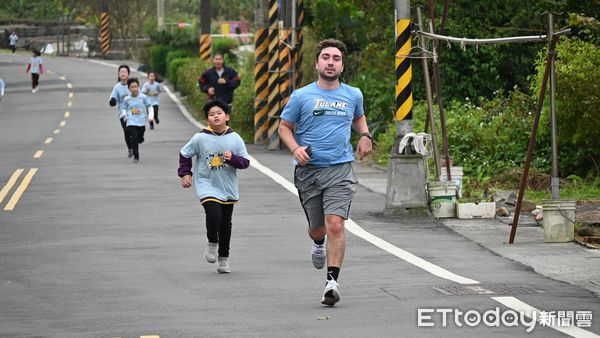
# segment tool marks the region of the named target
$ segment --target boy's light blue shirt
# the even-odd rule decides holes
[[[127,126],[145,126],[148,116],[148,111],[147,107],[150,105],[147,99],[147,96],[143,94],[140,94],[136,97],[127,96],[123,102],[123,107],[126,111],[127,117]]]
[[[341,83],[339,87],[333,90],[325,90],[321,88],[314,82],[293,92],[280,117],[296,126],[295,139],[300,146],[311,146],[312,154],[308,164],[319,167],[326,167],[336,164],[354,161],[353,149],[350,141],[352,122],[364,114],[362,92],[357,88]]]
[[[237,133],[232,132],[219,136],[213,135],[209,133],[202,132],[194,135],[190,141],[182,148],[180,152],[183,157],[190,158],[197,156],[193,170],[193,180],[196,193],[199,199],[203,199],[209,197],[213,197],[223,201],[237,201],[239,198],[238,190],[237,169],[231,166],[225,162],[223,155],[224,151],[230,151],[234,154],[248,158],[249,156],[243,140]]]
[[[158,95],[162,92],[161,84],[155,81],[152,84],[148,82],[144,83],[143,87],[142,85],[141,93],[146,94],[151,105],[159,105],[160,100]],[[154,94],[152,95],[149,94]]]
[[[121,112],[124,108],[123,105],[123,101],[127,96],[131,95],[131,93],[128,88],[127,84],[123,84],[119,81],[113,88],[113,89],[109,98],[115,98],[117,102],[117,118]]]
[[[37,57],[31,57],[29,61],[30,66],[31,64],[30,71],[31,73],[38,74],[40,73],[40,65],[44,64],[43,63],[43,59],[42,61],[41,57],[35,56]]]

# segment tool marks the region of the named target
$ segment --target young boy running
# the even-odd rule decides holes
[[[142,87],[141,92],[147,96],[149,101],[153,107],[154,113],[154,121],[150,122],[150,129],[154,129],[154,122],[158,125],[160,121],[158,116],[159,108],[159,95],[162,91],[161,85],[156,80],[156,73],[153,71],[149,71],[147,77],[147,81]]]
[[[120,65],[118,69],[118,82],[114,86],[111,93],[109,100],[109,105],[112,107],[117,106],[117,117],[121,116],[121,113],[123,109],[123,99],[131,94],[128,87],[127,82],[129,78],[130,72],[130,68],[126,65]],[[120,122],[124,135],[125,140],[128,150],[128,156],[130,159],[133,155],[133,151],[131,146],[129,142],[129,138],[126,132],[126,120],[123,116],[123,118],[119,118]]]
[[[127,80],[127,85],[131,93],[130,96],[125,97],[123,101],[123,109],[119,117],[126,120],[126,135],[128,138],[133,154],[133,163],[139,163],[139,144],[144,142],[145,125],[146,121],[153,122],[153,109],[148,99],[144,94],[140,94],[139,82],[137,78],[131,78]]]
[[[218,254],[217,272],[222,273],[230,273],[229,254],[232,224],[231,222],[234,204],[239,200],[238,192],[237,169],[246,169],[249,165],[248,155],[244,142],[240,136],[227,126],[230,117],[229,105],[223,101],[216,99],[207,103],[203,108],[209,127],[196,134],[192,138],[180,151],[178,175],[181,179],[181,187],[188,188],[193,184],[197,195],[205,209],[208,244],[204,254],[206,260],[210,263],[217,261],[217,250]],[[196,155],[196,163],[195,172],[192,172],[192,159]]]

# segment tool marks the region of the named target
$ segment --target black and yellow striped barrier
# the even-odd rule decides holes
[[[302,69],[301,69],[303,58],[303,33],[302,28],[304,24],[305,14],[303,0],[296,0],[296,23],[297,27],[296,32],[296,43],[294,53],[295,70],[296,74],[295,79],[295,88],[300,88],[302,85]]]
[[[268,121],[269,125],[268,130],[268,149],[273,150],[280,148],[280,141],[278,133],[279,121],[279,111],[280,107],[279,102],[279,61],[278,56],[279,52],[278,23],[278,0],[269,0],[269,16],[268,53],[269,57],[268,64],[269,71],[268,88]]]
[[[281,40],[279,52],[279,84],[280,106],[282,110],[287,103],[291,94],[292,84],[291,67],[293,60],[293,52],[291,48],[292,41],[292,30],[288,28],[284,28],[281,32]]]
[[[396,86],[395,95],[396,93],[396,106],[395,119],[398,121],[405,120],[412,120],[413,97],[412,94],[412,71],[411,60],[408,56],[410,52],[411,46],[410,19],[398,19],[396,29],[397,34],[395,46],[396,53],[395,64]]]
[[[107,0],[103,0],[101,4],[100,26],[101,30],[100,35],[101,51],[104,58],[106,58],[110,49],[110,16],[108,12],[108,4]]]
[[[200,35],[199,44],[199,51],[200,59],[204,61],[210,61],[212,52],[211,47],[212,42],[211,35],[209,34],[202,34]]]
[[[255,109],[254,122],[254,144],[263,144],[266,142],[268,135],[268,86],[269,75],[268,68],[268,45],[269,47],[268,32],[266,28],[258,28],[255,33],[255,66],[254,70],[255,84],[255,98],[254,105]]]

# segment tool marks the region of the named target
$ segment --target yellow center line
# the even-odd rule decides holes
[[[67,79],[63,76],[58,77],[62,80],[66,80]]]
[[[60,133],[60,129],[55,129],[53,132],[53,134],[57,134]]]
[[[3,200],[15,183],[21,174],[24,170],[25,169],[17,169],[11,176],[9,180],[5,186],[0,191],[0,202],[1,204]]]
[[[14,193],[9,201],[6,205],[4,209],[4,210],[8,211],[12,211],[31,181],[38,169],[36,168],[31,168],[28,172],[19,186]]]
[[[70,116],[70,112],[65,112],[64,115],[65,118],[69,118]]]
[[[48,137],[45,141],[44,143],[46,144],[50,144],[53,140],[53,139],[52,137]]]
[[[74,94],[73,92],[69,92],[69,98],[73,98]]]
[[[72,102],[70,100],[68,103],[68,107],[71,107],[72,106]]]
[[[140,338],[160,338],[160,336],[156,335],[142,335],[144,336],[140,336]]]
[[[59,125],[61,126],[59,127],[64,127],[66,125],[66,121],[62,120],[64,121],[61,121]]]
[[[67,83],[67,86],[69,89],[73,87],[71,83]]]
[[[42,156],[44,152],[43,150],[39,150],[34,154],[33,158],[38,158],[42,157]]]

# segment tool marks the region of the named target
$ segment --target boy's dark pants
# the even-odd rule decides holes
[[[210,243],[219,243],[218,252],[218,257],[229,257],[230,241],[231,237],[232,223],[233,204],[223,204],[212,201],[207,201],[202,204],[205,210],[206,216],[206,220],[207,238]]]

